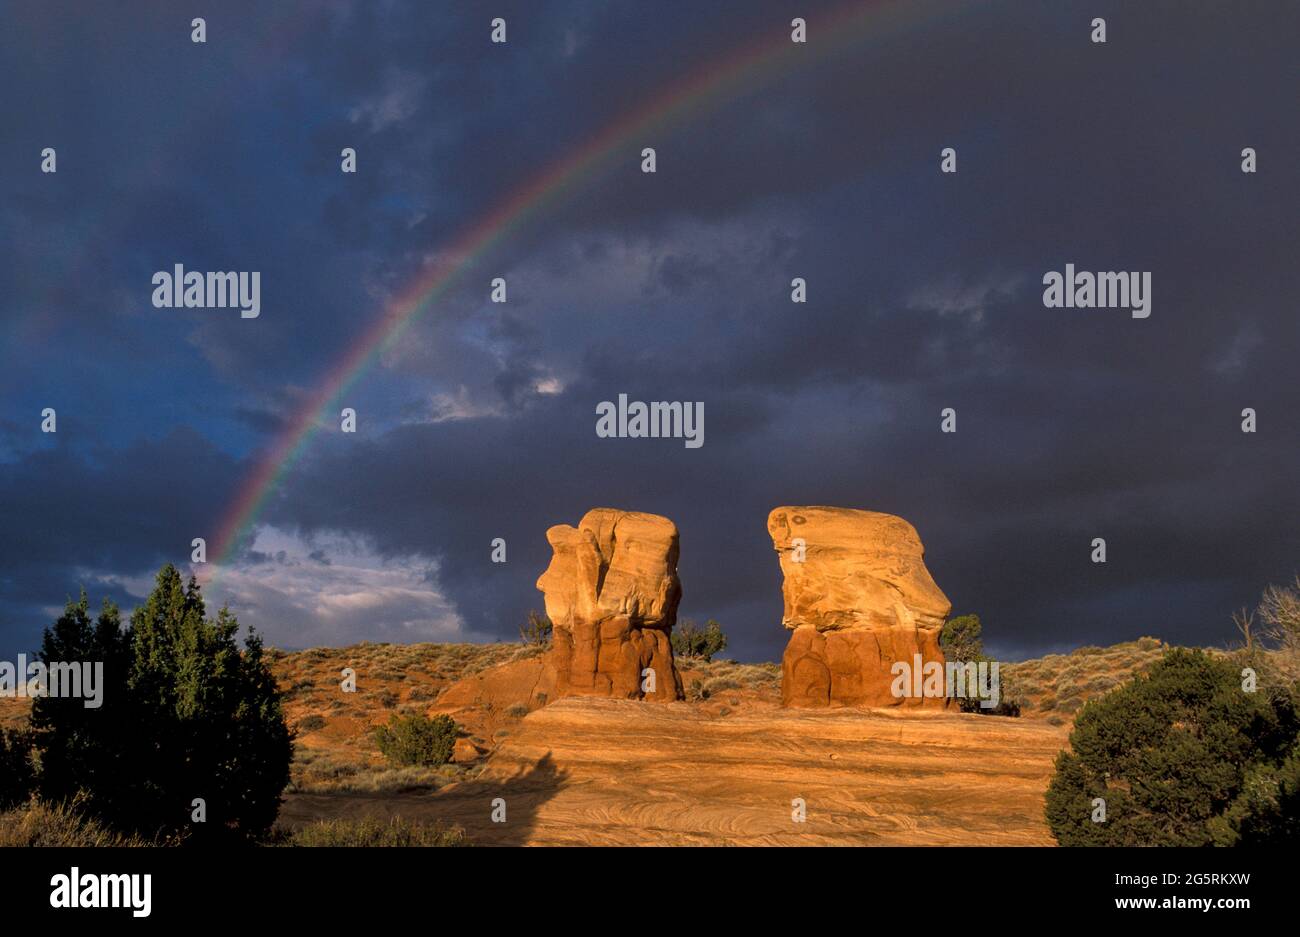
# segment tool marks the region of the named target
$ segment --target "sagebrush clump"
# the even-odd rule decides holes
[[[433,766],[445,764],[451,760],[459,728],[451,717],[441,714],[432,717],[417,714],[406,716],[392,716],[387,726],[382,726],[375,730],[375,740],[381,752],[393,764],[403,766]]]

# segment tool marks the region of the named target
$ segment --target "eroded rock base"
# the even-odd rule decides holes
[[[795,628],[783,656],[782,677],[782,705],[799,708],[854,707],[907,707],[943,710],[949,705],[946,698],[908,695],[896,697],[892,691],[898,679],[892,669],[896,662],[906,662],[912,669],[916,653],[921,655],[922,665],[935,661],[943,667],[944,657],[938,645],[938,631],[904,627],[865,631],[819,632],[812,625]]]
[[[683,697],[682,686],[674,664],[668,632],[659,628],[633,626],[627,617],[616,617],[598,623],[576,622],[569,628],[556,627],[552,649],[547,656],[547,663],[555,675],[555,688],[558,696],[594,696],[662,701],[672,701]]]

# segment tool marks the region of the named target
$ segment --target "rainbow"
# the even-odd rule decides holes
[[[638,109],[604,127],[596,136],[525,183],[467,229],[387,305],[385,311],[327,374],[283,432],[262,453],[225,514],[211,548],[218,567],[228,562],[239,544],[250,534],[266,502],[339,401],[428,308],[454,284],[458,275],[527,221],[573,188],[573,184],[619,159],[639,158],[641,144],[699,111],[719,104],[759,85],[771,76],[804,64],[817,64],[865,39],[880,39],[930,20],[939,11],[956,6],[955,0],[855,0],[808,22],[809,40],[805,45],[791,42],[789,23],[777,23],[773,35],[736,51],[673,83]],[[626,149],[631,142],[638,144],[630,156]]]

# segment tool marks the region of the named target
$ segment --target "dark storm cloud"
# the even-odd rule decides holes
[[[114,8],[18,3],[0,40],[0,75],[17,100],[41,102],[0,123],[5,340],[0,601],[12,635],[24,636],[85,576],[118,595],[216,521],[264,446],[423,265],[504,196],[675,80],[806,15],[809,60],[640,140],[477,260],[348,396],[362,417],[357,436],[322,432],[276,490],[262,519],[307,538],[338,531],[429,575],[472,633],[514,637],[550,554],[543,532],[600,504],[666,513],[682,530],[683,615],[721,618],[744,658],[780,654],[780,576],[764,525],[768,509],[784,503],[841,504],[900,513],[920,529],[931,570],[958,610],[982,613],[993,648],[1012,655],[1154,634],[1180,642],[1225,640],[1230,612],[1296,571],[1296,430],[1297,264],[1294,5],[970,3],[929,24],[823,57],[816,41],[831,2],[420,3],[228,4],[208,15],[210,43],[193,47],[184,15],[166,3]],[[179,261],[192,269],[260,269],[266,286],[259,320],[148,306],[149,274]],[[1083,269],[1153,271],[1153,314],[1042,308],[1040,276],[1070,261]],[[594,406],[623,392],[638,400],[704,400],[706,442],[596,439]],[[329,623],[337,640],[400,636],[402,625],[358,617]],[[244,617],[296,615],[268,578]],[[60,409],[57,441],[34,435],[42,406]],[[501,274],[511,283],[508,307],[487,304],[487,280]],[[57,178],[33,173],[43,145],[60,147]],[[403,586],[388,583],[401,620],[420,618]],[[509,46],[485,43],[490,17],[509,19]],[[638,172],[640,146],[658,148],[659,173]],[[958,175],[937,172],[941,147],[958,148]],[[243,555],[250,567],[293,566],[276,553]],[[341,147],[357,148],[360,173],[338,173]],[[1086,41],[1093,16],[1108,18],[1108,44]],[[1245,145],[1260,151],[1258,175],[1237,171]],[[304,547],[302,568],[324,569],[331,554]],[[791,277],[807,278],[809,302],[789,303]],[[1245,406],[1260,412],[1258,435],[1237,429]],[[1109,563],[1087,561],[1094,536],[1107,538]],[[939,433],[940,410],[957,408],[959,432]],[[509,541],[509,563],[489,562],[495,536]]]
[[[169,431],[159,439],[139,439],[115,449],[92,449],[87,456],[70,454],[61,444],[30,452],[5,466],[0,478],[0,507],[6,522],[6,535],[0,543],[0,565],[4,568],[61,563],[98,567],[135,569],[145,556],[150,563],[187,554],[195,531],[208,530],[231,494],[239,465],[194,431],[183,428]]]
[[[4,464],[0,476],[0,511],[4,534],[0,539],[0,642],[7,648],[28,649],[37,643],[41,628],[53,621],[46,611],[85,588],[94,604],[107,597],[129,609],[139,602],[152,571],[169,561],[180,566],[189,561],[192,538],[211,535],[215,521],[232,492],[239,465],[190,429],[175,429],[156,439],[137,439],[115,449],[63,446],[74,430],[64,425],[47,448],[31,450]],[[132,589],[121,578],[141,578],[142,588]]]

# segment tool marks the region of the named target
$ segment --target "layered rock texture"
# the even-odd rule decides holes
[[[536,583],[545,596],[546,613],[554,625],[553,645],[545,661],[554,674],[555,696],[593,696],[670,701],[684,696],[669,640],[682,590],[676,572],[680,541],[673,521],[657,515],[598,507],[586,513],[577,526],[557,525],[546,532],[554,552],[550,565]]]
[[[855,706],[898,706],[944,708],[948,703],[943,697],[897,696],[891,690],[897,676],[890,670],[897,661],[914,668],[919,654],[921,665],[944,662],[938,636],[952,606],[924,566],[922,545],[916,530],[900,517],[882,513],[833,507],[786,507],[773,509],[767,523],[783,571],[784,626],[794,631],[783,657],[782,693],[785,706],[802,707]]]

